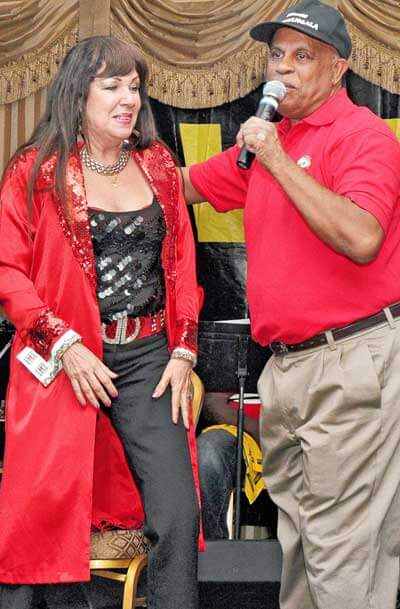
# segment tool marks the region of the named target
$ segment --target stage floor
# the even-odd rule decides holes
[[[115,582],[102,580],[98,578],[94,578],[89,584],[79,585],[58,585],[46,590],[45,599],[35,596],[35,603],[33,609],[121,609],[122,603],[122,586]],[[279,609],[278,600],[278,586],[274,584],[247,583],[243,584],[238,583],[230,584],[200,583],[200,609]]]
[[[64,585],[54,586],[51,590],[47,590],[45,603],[36,599],[33,609],[121,609],[122,603],[121,591],[123,587],[115,582],[102,580],[95,578],[89,584],[79,585]],[[230,584],[200,583],[200,609],[279,609],[278,598],[278,584],[247,583],[243,584],[238,583]],[[397,603],[397,609],[400,609],[400,596]]]

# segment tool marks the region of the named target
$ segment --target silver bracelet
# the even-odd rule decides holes
[[[81,342],[82,340],[81,336],[75,332],[70,330],[54,345],[52,353],[53,357],[57,360],[60,361],[65,353],[71,346],[77,342]]]
[[[197,358],[195,354],[189,350],[182,347],[177,347],[172,351],[171,356],[172,359],[183,359],[192,363],[192,367],[195,367],[197,363]]]

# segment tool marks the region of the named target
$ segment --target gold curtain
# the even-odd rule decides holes
[[[265,77],[265,46],[251,40],[247,32],[256,23],[271,19],[295,2],[291,0],[201,0],[194,1],[176,0],[111,0],[111,29],[114,34],[128,41],[134,41],[142,48],[151,67],[150,95],[165,103],[184,108],[198,108],[219,105],[245,95],[261,83]],[[338,7],[345,15],[353,41],[354,48],[350,63],[353,70],[362,77],[394,93],[400,94],[400,0],[324,0],[329,4]]]
[[[294,0],[110,0],[112,33],[141,47],[151,67],[150,95],[165,103],[184,108],[198,108],[219,105],[245,95],[259,85],[265,77],[266,60],[264,46],[251,40],[247,32],[256,23],[273,18],[287,7],[294,4]],[[76,42],[78,35],[79,10],[93,0],[3,0],[0,4],[0,104],[11,104],[28,97],[47,86],[66,50]],[[371,82],[400,95],[400,0],[324,0],[341,9],[347,21],[354,45],[351,66],[354,71]]]
[[[185,108],[198,108],[214,106],[242,97],[257,87],[264,78],[266,65],[265,45],[256,44],[249,36],[249,28],[254,24],[282,11],[290,4],[290,0],[201,0],[197,1],[171,0],[111,0],[111,32],[126,40],[136,41],[145,54],[151,68],[150,95],[167,104]]]
[[[26,141],[30,136],[34,127],[43,113],[45,108],[47,93],[47,86],[37,91],[29,96],[8,104],[0,105],[0,176],[9,159],[16,149]]]
[[[346,19],[353,42],[353,50],[350,65],[354,72],[374,84],[382,87],[392,93],[400,94],[400,0],[338,0],[338,6]]]
[[[218,105],[245,95],[261,83],[265,74],[265,47],[249,39],[248,30],[258,22],[271,19],[292,4],[295,0],[111,0],[111,31],[122,38],[137,44],[143,49],[151,67],[150,94],[163,102],[185,108],[198,108]],[[11,103],[30,95],[48,84],[67,49],[77,41],[78,31],[79,7],[92,0],[3,0],[0,4],[0,104]],[[343,11],[354,43],[351,66],[354,71],[371,82],[400,95],[400,0],[324,0]]]
[[[5,0],[0,5],[0,104],[8,104],[29,96],[47,85],[56,72],[59,64],[69,47],[77,42],[79,0],[65,0],[61,2],[57,0]]]

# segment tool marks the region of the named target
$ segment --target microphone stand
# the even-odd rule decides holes
[[[235,517],[233,537],[235,541],[240,539],[241,494],[242,482],[242,454],[243,440],[244,418],[244,391],[245,381],[248,373],[247,368],[248,340],[247,336],[239,337],[238,356],[238,362],[237,375],[239,382],[239,406],[237,414],[237,428],[236,451],[236,481],[235,492],[234,511]]]
[[[280,581],[282,566],[282,555],[279,543],[276,539],[254,540],[241,540],[240,535],[242,472],[242,454],[244,419],[244,388],[247,375],[247,361],[249,342],[249,337],[241,335],[236,338],[235,352],[237,348],[237,375],[239,382],[239,407],[237,413],[236,462],[236,483],[234,493],[234,515],[233,540],[222,539],[206,540],[206,552],[200,552],[198,558],[198,581],[203,582],[236,583],[253,582],[276,584]]]

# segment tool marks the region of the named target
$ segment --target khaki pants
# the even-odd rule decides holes
[[[398,326],[386,324],[324,347],[270,358],[259,380],[259,391],[263,404],[261,427],[265,482],[279,510],[278,536],[283,550],[283,566],[280,601],[282,609],[395,609],[399,570],[400,520],[400,321]]]

